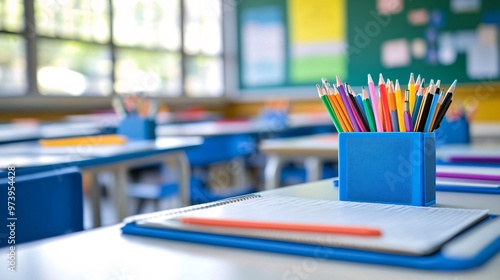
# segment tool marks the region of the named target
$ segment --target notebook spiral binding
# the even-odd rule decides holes
[[[249,195],[244,195],[225,199],[218,201],[185,207],[178,209],[165,210],[160,212],[137,215],[125,218],[123,222],[126,223],[139,222],[145,220],[162,217],[175,215],[189,212],[199,210],[220,206],[243,201],[251,199],[260,198],[262,197],[262,195],[256,194],[247,194]]]

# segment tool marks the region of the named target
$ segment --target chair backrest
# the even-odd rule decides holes
[[[83,230],[83,208],[82,177],[78,168],[64,168],[55,170],[23,175],[5,172],[0,181],[0,247],[4,247]],[[11,180],[7,177],[11,175]]]

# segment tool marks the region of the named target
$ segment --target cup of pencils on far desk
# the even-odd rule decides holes
[[[113,100],[113,107],[116,113],[121,118],[118,128],[118,134],[126,136],[130,139],[137,140],[152,140],[156,138],[156,117],[159,109],[157,101],[154,99],[143,97],[136,95],[129,95],[117,97]]]
[[[369,74],[366,88],[363,86],[360,93],[356,93],[348,83],[343,83],[337,75],[335,85],[330,85],[326,79],[322,79],[321,85],[317,84],[318,93],[339,134],[339,151],[338,155],[339,173],[339,200],[424,206],[435,204],[436,152],[436,139],[434,131],[440,124],[451,104],[456,85],[456,79],[446,91],[442,90],[440,80],[430,80],[429,86],[425,87],[425,79],[418,76],[416,81],[411,73],[407,89],[403,91],[398,81],[385,80],[380,73],[377,87]]]

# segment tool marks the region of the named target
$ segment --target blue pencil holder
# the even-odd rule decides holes
[[[457,119],[451,120],[445,117],[441,122],[439,128],[435,130],[437,144],[470,144],[470,135],[469,122],[465,116],[461,116],[461,117]]]
[[[123,135],[132,140],[152,140],[156,138],[156,132],[155,134],[156,127],[156,123],[154,119],[141,118],[136,116],[127,116],[126,118],[122,119],[119,125],[117,132],[118,134]]]
[[[435,133],[407,132],[379,132],[371,133],[363,132],[359,133],[353,132],[339,133],[339,151],[338,155],[339,175],[339,200],[348,201],[425,206],[435,204],[436,158],[436,153],[435,149],[436,143]]]

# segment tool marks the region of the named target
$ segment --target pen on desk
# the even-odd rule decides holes
[[[408,90],[407,89],[405,93],[404,104],[404,115],[405,131],[407,132],[411,132],[413,131],[412,120],[409,110],[410,110],[409,99],[410,91]]]
[[[205,226],[214,226],[235,228],[260,229],[286,231],[311,232],[312,233],[325,233],[362,236],[381,236],[382,234],[381,230],[375,228],[363,226],[339,225],[309,224],[288,223],[274,222],[249,221],[245,220],[218,219],[214,218],[187,217],[183,217],[179,219],[182,223]]]

